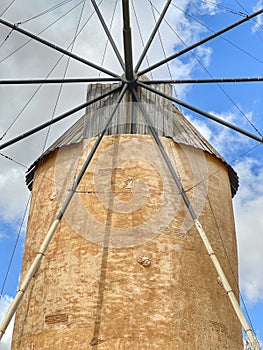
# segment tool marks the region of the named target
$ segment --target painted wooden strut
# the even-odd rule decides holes
[[[154,128],[150,117],[145,110],[142,104],[139,100],[137,93],[135,89],[133,89],[133,93],[138,104],[142,112],[151,132],[153,137],[164,160],[168,168],[189,212],[197,230],[201,238],[209,256],[210,257],[215,268],[226,292],[239,319],[250,342],[254,350],[259,350],[259,345],[257,341],[254,337],[253,333],[240,307],[239,303],[236,297],[232,288],[229,283],[218,259],[201,224],[198,219],[188,197],[178,176],[163,146],[161,142],[159,137]]]
[[[59,224],[65,213],[76,191],[81,180],[97,149],[115,114],[119,104],[124,96],[127,89],[127,84],[125,84],[122,89],[115,107],[103,130],[99,136],[83,166],[77,178],[74,183],[70,192],[64,204],[60,210],[56,218],[52,224],[47,234],[43,243],[40,248],[38,253],[28,272],[17,293],[2,323],[0,330],[0,340],[4,333],[19,305],[24,294],[27,289],[29,284],[38,268],[45,253],[47,248],[53,237]]]

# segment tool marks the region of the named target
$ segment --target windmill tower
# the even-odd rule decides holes
[[[27,175],[27,182],[32,194],[20,289],[4,325],[20,304],[17,310],[12,349],[142,349],[242,349],[241,322],[255,349],[257,345],[238,305],[236,242],[231,198],[238,188],[237,174],[172,104],[170,85],[151,82],[137,76],[138,67],[133,68],[128,1],[123,1],[125,73],[117,84],[94,84],[88,88],[86,114],[50,147],[32,166]]]
[[[242,349],[241,327],[193,223],[152,138],[137,104],[129,102],[130,93],[126,92],[124,103],[120,104],[112,121],[78,187],[71,203],[53,238],[17,312],[12,349],[30,348],[41,349],[83,349],[88,347],[102,349],[166,349],[209,348]],[[231,199],[237,188],[237,175],[171,103],[153,93],[139,90],[138,96],[155,122],[154,127],[172,164],[177,170],[184,187],[189,190],[189,195],[212,242],[233,285],[237,276],[237,253]],[[26,241],[22,279],[29,267],[56,213],[72,185],[74,178],[90,153],[100,131],[99,127],[110,114],[118,95],[116,93],[87,108],[85,115],[72,127],[33,165],[28,174],[28,184],[32,191],[32,201]],[[112,89],[109,84],[97,84],[89,86],[88,101]],[[226,249],[231,257],[231,265],[235,267],[234,277],[229,269],[220,239],[220,234],[226,243]],[[160,85],[158,90],[169,93],[169,85]],[[133,126],[130,121],[133,114],[136,122]],[[200,182],[198,187],[190,189]]]

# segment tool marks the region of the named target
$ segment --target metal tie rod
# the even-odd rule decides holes
[[[142,81],[143,83],[148,85],[153,84],[197,84],[202,83],[200,84],[209,83],[228,83],[249,82],[259,82],[263,81],[263,77],[242,77],[238,78],[223,78],[203,79],[180,79],[182,80],[176,79],[171,79],[166,80],[166,79],[162,80],[158,79],[158,80],[149,80]],[[0,83],[1,85],[1,81],[0,79]]]
[[[56,78],[52,79],[13,79],[9,80],[5,79],[6,80],[0,80],[0,85],[21,85],[26,84],[24,85],[31,84],[60,84],[85,83],[90,83],[97,82],[95,83],[104,82],[118,82],[122,81],[121,78],[67,78],[63,79]]]
[[[163,158],[183,199],[189,212],[202,241],[213,264],[222,282],[224,288],[227,294],[239,320],[254,350],[260,350],[259,345],[256,339],[255,339],[252,331],[241,309],[238,301],[231,286],[230,285],[218,259],[201,224],[198,219],[188,197],[178,176],[173,166],[169,157],[166,152],[160,139],[152,123],[151,118],[147,113],[139,99],[138,95],[135,89],[132,89],[133,93],[141,111]]]
[[[244,135],[261,143],[263,143],[263,137],[258,136],[251,133],[235,125],[221,119],[211,114],[201,110],[178,99],[163,93],[139,81],[137,81],[138,85],[165,98],[178,104],[186,108],[206,117],[234,130]]]
[[[147,44],[146,44],[142,53],[135,68],[135,73],[137,73],[145,57],[148,50],[151,45],[154,38],[163,20],[168,9],[170,5],[172,0],[168,0],[153,30],[152,33],[149,38]]]
[[[41,38],[34,34],[21,28],[16,24],[13,24],[0,18],[0,24],[2,24],[12,29],[41,43],[59,52],[76,60],[89,66],[106,74],[114,77],[118,77],[118,75],[110,71],[91,62],[87,60],[56,45],[42,38]]]
[[[125,66],[122,58],[117,47],[109,30],[99,9],[98,5],[97,5],[95,0],[91,0],[91,1],[99,19],[109,40],[112,47],[120,63],[122,68],[125,69]]]
[[[49,126],[58,122],[88,106],[110,95],[115,92],[119,91],[121,87],[118,87],[105,93],[97,97],[78,106],[66,112],[55,118],[36,127],[0,145],[0,150],[1,150],[11,145],[16,143],[21,140],[26,138],[40,131]]]
[[[203,44],[211,40],[232,29],[249,20],[263,13],[263,9],[260,10],[252,14],[247,16],[241,20],[232,24],[232,25],[228,26],[221,30],[209,36],[194,44],[189,46],[174,54],[143,70],[138,73],[138,77],[162,65],[167,63],[175,58],[176,58],[186,53]]]
[[[6,315],[0,327],[0,341],[4,334],[26,291],[31,280],[35,274],[48,247],[48,246],[52,239],[58,226],[64,215],[76,191],[78,186],[98,147],[117,110],[122,99],[127,89],[127,84],[125,84],[116,102],[116,104],[103,130],[99,135],[94,145],[80,171],[69,193],[56,218],[51,225],[38,253],[28,271],[24,279],[21,284],[17,293],[13,301],[10,306]]]

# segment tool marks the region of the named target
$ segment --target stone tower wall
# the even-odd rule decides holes
[[[104,138],[78,189],[71,206],[61,222],[37,272],[31,283],[17,312],[12,345],[12,350],[37,350],[52,349],[144,350],[148,349],[169,350],[215,349],[236,350],[242,349],[241,327],[198,234],[189,217],[184,204],[149,135],[112,135]],[[237,262],[236,241],[228,172],[223,162],[213,155],[188,146],[177,145],[172,139],[162,137],[165,148],[170,157],[229,280],[237,295]],[[39,164],[35,174],[23,263],[22,279],[34,258],[74,178],[92,146],[94,138],[52,152]]]

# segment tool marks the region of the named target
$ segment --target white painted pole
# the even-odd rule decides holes
[[[250,343],[254,350],[260,350],[259,344],[255,338],[251,329],[241,309],[238,301],[224,273],[222,268],[212,247],[203,229],[201,224],[198,219],[195,219],[194,222],[197,229],[201,238],[210,257],[219,276],[223,286],[230,300],[238,318],[250,342]]]
[[[13,301],[10,306],[8,311],[1,325],[0,332],[0,340],[1,340],[20,302],[31,280],[39,266],[43,256],[53,236],[60,221],[59,219],[56,219],[52,224],[38,253],[24,279]]]
[[[187,195],[183,188],[183,186],[167,154],[159,137],[154,128],[150,117],[147,113],[139,99],[138,95],[135,89],[133,89],[133,93],[136,100],[148,125],[154,139],[165,162],[181,195],[198,231],[201,238],[212,261],[223,284],[223,286],[230,300],[238,318],[254,350],[260,350],[259,344],[255,338],[243,313],[232,289],[215,254],[209,241],[203,229],[201,224],[198,219]]]
[[[13,301],[10,306],[6,315],[0,327],[0,340],[1,340],[13,316],[16,311],[23,296],[30,282],[39,266],[43,256],[55,232],[58,225],[63,217],[80,182],[97,149],[105,133],[108,128],[119,105],[122,99],[126,92],[127,88],[127,84],[124,85],[114,107],[108,120],[103,130],[99,135],[91,150],[76,179],[68,196],[65,201],[56,218],[49,229],[47,234],[36,257],[28,271]]]

